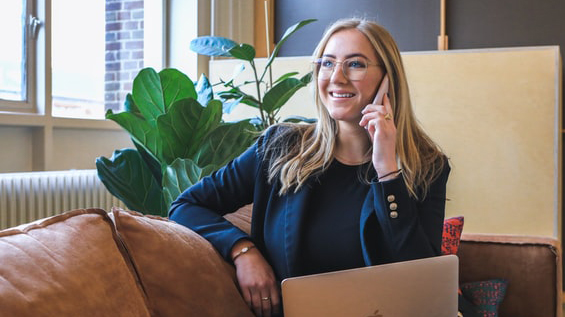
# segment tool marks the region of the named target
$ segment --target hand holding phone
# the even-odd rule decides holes
[[[362,112],[363,116],[359,124],[365,128],[369,135],[370,139],[373,144],[373,150],[372,159],[375,169],[379,175],[384,175],[388,172],[398,169],[396,166],[396,129],[393,117],[394,113],[388,96],[389,86],[389,76],[385,74],[381,82],[372,104],[367,105]]]

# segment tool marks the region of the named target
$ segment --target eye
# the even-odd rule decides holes
[[[361,59],[353,59],[351,60],[347,60],[346,62],[347,68],[356,69],[363,69],[367,67],[367,62]]]
[[[320,62],[320,66],[323,68],[333,69],[335,64],[335,61],[330,59],[322,59]]]

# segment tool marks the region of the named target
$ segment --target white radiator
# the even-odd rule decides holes
[[[108,211],[114,206],[126,208],[124,204],[108,192],[98,177],[96,170],[71,170],[69,171],[41,172],[11,173],[0,173],[0,229],[11,227],[61,213],[69,210],[83,208],[100,208]]]

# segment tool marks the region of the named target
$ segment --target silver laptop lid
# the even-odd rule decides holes
[[[320,274],[285,279],[282,283],[282,296],[285,317],[345,317],[412,317],[417,316],[452,317],[457,316],[458,264],[458,258],[454,254],[416,260]]]

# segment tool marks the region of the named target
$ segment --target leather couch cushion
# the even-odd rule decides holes
[[[166,219],[152,216],[146,216],[136,213],[113,208],[113,217],[119,234],[123,240],[138,271],[152,311],[158,316],[220,316],[225,317],[232,316],[236,317],[253,316],[240,294],[236,284],[234,268],[225,262],[210,243],[189,229]]]
[[[136,281],[132,266],[123,257],[125,250],[114,242],[115,234],[112,222],[105,211],[98,209],[76,210],[30,224],[6,230],[0,232],[0,315],[9,316],[149,316],[144,295]]]
[[[224,218],[229,221],[234,225],[249,235],[251,231],[251,225],[252,211],[253,205],[249,204],[239,209],[235,212],[224,215]]]

